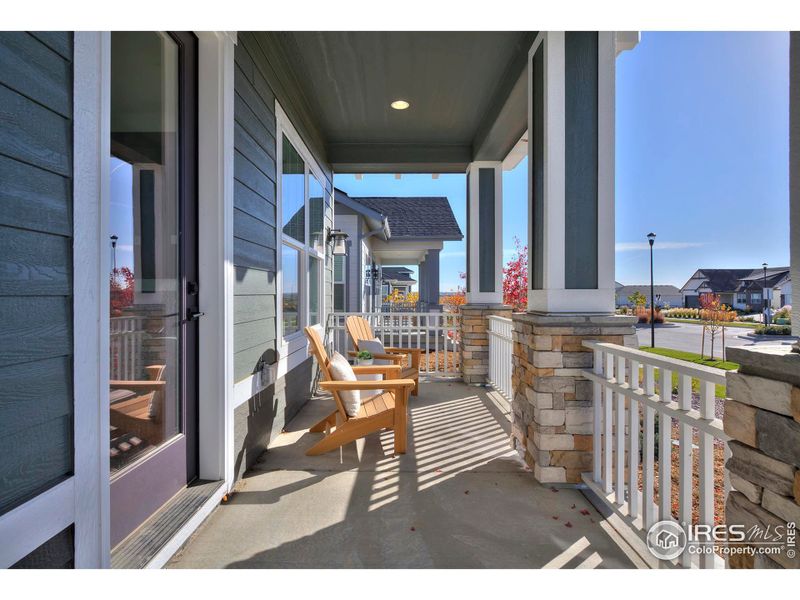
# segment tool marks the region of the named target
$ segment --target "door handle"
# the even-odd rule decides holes
[[[203,312],[189,310],[187,314],[187,317],[186,322],[190,322],[198,320],[201,317],[205,315],[205,313]]]

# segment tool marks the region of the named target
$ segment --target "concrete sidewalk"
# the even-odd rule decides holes
[[[426,568],[515,568],[562,567],[617,568],[634,566],[598,513],[578,489],[556,489],[538,484],[509,447],[508,405],[495,393],[456,382],[422,383],[420,396],[411,400],[408,454],[394,458],[392,432],[371,435],[367,439],[322,456],[306,457],[304,453],[322,434],[308,434],[307,428],[332,410],[332,399],[310,401],[253,469],[246,474],[229,503],[219,507],[168,566],[172,568]]]

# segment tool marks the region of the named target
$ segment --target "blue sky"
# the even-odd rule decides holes
[[[788,33],[642,33],[640,45],[617,58],[616,117],[616,280],[629,285],[649,281],[649,262],[645,235],[650,231],[656,232],[656,282],[681,286],[698,267],[758,267],[764,261],[777,266],[789,265],[788,188]],[[360,182],[351,175],[336,175],[335,184],[351,195],[447,196],[462,229],[465,233],[465,177],[459,174],[432,179],[429,175],[405,175],[397,181],[393,175],[365,175]],[[515,235],[525,241],[527,222],[527,159],[514,170],[504,173],[504,261],[512,256]],[[441,264],[441,290],[453,289],[459,284],[458,273],[465,269],[465,242],[445,242]]]

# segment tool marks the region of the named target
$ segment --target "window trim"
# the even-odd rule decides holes
[[[313,175],[323,189],[323,210],[325,214],[332,203],[331,194],[326,190],[324,173],[320,165],[306,145],[277,100],[275,104],[276,130],[276,232],[278,249],[276,253],[276,345],[279,352],[279,361],[286,361],[284,368],[279,368],[279,372],[289,371],[308,356],[303,328],[309,324],[309,298],[310,282],[307,265],[310,258],[321,260],[318,304],[321,324],[326,316],[325,273],[326,254],[317,250],[311,245],[310,234],[310,204],[309,200],[310,184],[309,176]],[[305,242],[301,242],[283,232],[282,192],[283,142],[284,135],[292,145],[305,164],[304,184]],[[283,288],[282,249],[285,244],[299,251],[299,264],[304,267],[305,275],[300,277],[298,283],[300,287],[300,330],[284,336],[283,329]],[[303,349],[303,356],[290,361],[289,356],[299,351]]]

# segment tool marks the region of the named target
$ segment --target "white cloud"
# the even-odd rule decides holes
[[[662,242],[656,241],[655,246],[655,250],[679,250],[704,246],[707,244],[703,242]],[[649,249],[649,242],[617,242],[615,246],[616,252],[620,252],[641,251]]]

